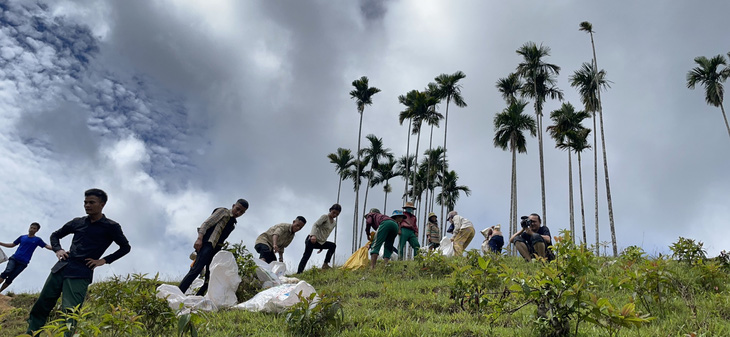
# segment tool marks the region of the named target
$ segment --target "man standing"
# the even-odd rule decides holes
[[[45,324],[49,314],[56,304],[58,298],[62,295],[61,307],[66,310],[82,305],[89,285],[92,281],[94,269],[105,264],[110,264],[128,253],[131,249],[128,241],[118,223],[105,217],[102,211],[108,199],[107,195],[102,189],[90,189],[84,192],[84,208],[87,216],[75,218],[50,235],[51,246],[59,260],[52,269],[37,300],[31,309],[28,321],[29,325],[27,333],[31,335]],[[74,233],[70,250],[66,251],[60,246],[60,239]],[[101,257],[113,241],[120,247],[113,253],[101,258]]]
[[[0,274],[0,283],[2,283],[2,287],[0,287],[0,292],[4,291],[13,281],[28,265],[34,252],[37,247],[43,247],[52,251],[52,247],[44,242],[40,237],[34,236],[40,230],[40,223],[34,222],[29,226],[28,235],[23,235],[19,237],[12,243],[4,243],[0,242],[0,246],[11,248],[20,245],[16,252],[8,259],[8,263],[4,272]]]
[[[342,210],[341,205],[337,204],[333,204],[330,208],[328,213],[323,215],[313,224],[311,233],[307,237],[305,240],[305,251],[299,264],[297,274],[302,273],[304,270],[308,261],[311,256],[314,249],[326,249],[327,251],[322,269],[330,269],[329,263],[334,255],[336,247],[335,243],[326,240],[334,228],[336,224],[335,220]]]
[[[235,228],[236,219],[245,213],[249,206],[248,202],[244,199],[238,199],[233,205],[230,210],[223,207],[215,209],[209,217],[198,229],[198,236],[193,246],[197,254],[195,261],[187,274],[180,283],[179,288],[184,294],[192,283],[200,274],[204,268],[206,269],[205,282],[195,295],[204,295],[207,290],[208,282],[210,275],[209,267],[215,254],[220,251],[228,237]]]
[[[295,220],[290,224],[286,223],[281,223],[273,226],[263,233],[259,235],[255,242],[255,250],[260,254],[259,258],[267,263],[273,262],[276,258],[275,253],[279,254],[278,262],[283,262],[283,254],[284,250],[292,241],[295,235],[295,233],[302,229],[306,223],[306,219],[302,216],[297,216]]]
[[[437,218],[437,216],[434,212],[430,212],[428,216],[427,231],[427,239],[429,250],[434,250],[440,247],[440,230]]]
[[[517,232],[510,238],[510,242],[513,243],[523,258],[527,261],[531,261],[534,255],[548,259],[550,254],[548,248],[551,243],[551,235],[549,229],[545,226],[541,226],[541,219],[539,215],[533,212],[529,217],[522,217],[522,223],[521,221],[522,230]]]
[[[417,219],[414,214],[416,209],[413,202],[407,202],[403,207],[403,211],[405,218],[399,222],[400,232],[400,238],[398,250],[401,255],[401,260],[404,260],[406,255],[404,248],[406,243],[410,244],[414,251],[414,256],[418,254],[418,250],[420,249],[420,245],[418,241],[418,230]]]

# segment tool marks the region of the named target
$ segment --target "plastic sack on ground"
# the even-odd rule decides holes
[[[4,262],[8,261],[8,257],[7,256],[3,251],[4,250],[0,249],[0,263],[4,263]]]
[[[342,269],[348,269],[355,270],[369,266],[369,241],[366,245],[360,248],[343,264]]]
[[[238,266],[232,253],[228,251],[219,251],[213,258],[210,267],[210,277],[208,290],[205,296],[208,299],[217,307],[230,307],[237,304],[236,291],[241,280],[238,271]]]
[[[271,270],[276,276],[280,278],[286,274],[287,270],[286,265],[282,262],[274,261],[270,264]]]
[[[439,248],[443,255],[449,257],[454,256],[455,254],[453,246],[453,243],[450,238],[444,236],[440,243],[440,247]]]
[[[204,280],[200,278],[198,278],[193,281],[191,285],[185,293],[186,296],[195,295],[200,288],[204,285]]]
[[[254,259],[254,261],[258,267],[256,270],[257,277],[262,283],[263,288],[268,288],[276,286],[281,285],[279,278],[272,270],[272,265],[265,262],[259,259]]]
[[[166,284],[158,286],[156,296],[162,299],[166,299],[170,308],[176,311],[180,310],[177,315],[186,314],[194,310],[205,311],[214,311],[218,309],[212,301],[202,296],[187,296],[183,294],[177,286]]]
[[[237,305],[234,308],[252,311],[262,311],[267,312],[280,313],[284,311],[288,308],[299,302],[298,293],[305,297],[310,295],[316,291],[310,284],[304,281],[295,284],[287,284],[281,285],[267,289],[258,293],[254,297],[247,301]]]
[[[385,245],[383,244],[380,249],[378,258],[381,260],[383,259],[384,253],[384,249]],[[392,260],[398,260],[400,255],[393,250],[393,252],[390,258]],[[404,246],[404,250],[408,249],[410,249],[406,247],[408,246]]]

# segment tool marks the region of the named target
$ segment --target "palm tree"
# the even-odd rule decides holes
[[[576,137],[574,135],[585,129],[581,124],[584,119],[590,117],[590,114],[584,111],[576,111],[572,104],[568,103],[563,103],[560,109],[552,111],[550,117],[555,124],[548,127],[547,130],[556,141],[556,147],[560,149],[565,149],[568,153],[568,168],[569,190],[569,213],[571,236],[575,243],[574,207],[572,170],[571,139]]]
[[[723,83],[730,75],[730,67],[726,67],[726,61],[724,56],[720,54],[710,59],[703,56],[696,57],[694,61],[698,66],[689,71],[686,76],[688,89],[694,89],[699,82],[705,89],[705,99],[707,104],[717,107],[720,107],[729,136],[730,134],[730,128],[724,108],[723,103],[724,97],[724,90]],[[722,66],[725,66],[724,69],[718,69]],[[730,53],[727,54],[730,58]]]
[[[370,147],[366,147],[361,150],[362,154],[367,162],[368,160],[370,164],[370,168],[367,174],[368,182],[366,185],[365,197],[363,207],[363,214],[366,214],[367,210],[367,201],[369,189],[377,184],[377,180],[373,180],[373,173],[379,165],[382,160],[392,159],[393,155],[390,149],[384,147],[382,138],[377,138],[374,134],[370,134],[365,137],[370,143]],[[362,236],[364,225],[364,217],[361,217],[361,223],[359,231],[360,233],[358,241],[358,246],[360,246],[362,242]]]
[[[527,102],[519,100],[509,105],[505,110],[494,117],[495,136],[493,141],[495,146],[504,150],[510,149],[512,156],[512,175],[511,188],[510,225],[509,232],[510,236],[516,231],[517,207],[517,185],[516,152],[526,153],[526,139],[522,131],[529,131],[532,137],[536,136],[536,123],[534,118],[528,115],[523,113]]]
[[[355,89],[350,92],[351,98],[355,99],[358,112],[360,114],[360,118],[358,136],[357,160],[356,163],[357,167],[356,171],[360,173],[360,159],[361,137],[363,112],[366,105],[372,105],[372,97],[381,90],[374,87],[369,87],[369,80],[366,76],[364,76],[351,82]],[[359,193],[359,183],[360,179],[356,179],[354,216],[353,225],[353,232],[352,253],[356,250],[357,225],[358,215]]]
[[[445,206],[448,211],[453,211],[458,200],[462,191],[467,197],[472,193],[468,186],[462,185],[458,185],[458,174],[453,170],[446,172],[446,175],[443,177],[444,185],[441,192],[437,196],[437,203],[440,205]]]
[[[342,181],[349,178],[352,173],[351,168],[355,163],[354,162],[355,160],[351,153],[351,150],[342,148],[338,148],[336,152],[328,154],[327,156],[330,160],[331,163],[335,165],[335,169],[339,177],[337,197],[337,203],[340,204],[340,197],[341,187]],[[338,218],[336,218],[335,225],[335,245],[337,242],[337,224]]]
[[[404,178],[404,180],[408,181],[411,179],[411,175],[410,168],[414,166],[415,159],[415,155],[405,155],[398,158],[396,166],[396,170],[398,173],[398,175]],[[407,188],[401,197],[405,200],[409,194]]]
[[[377,183],[385,183],[383,189],[385,193],[383,211],[387,213],[387,201],[388,193],[392,192],[392,187],[389,183],[389,180],[398,176],[399,174],[395,169],[397,163],[395,159],[391,155],[386,163],[379,163],[376,169],[376,177]]]
[[[436,83],[438,86],[438,91],[440,100],[446,99],[446,111],[444,121],[444,143],[443,147],[444,151],[444,158],[446,158],[446,151],[447,147],[446,145],[448,126],[448,115],[450,102],[453,100],[458,107],[466,107],[467,105],[461,95],[461,84],[457,83],[466,76],[462,71],[458,71],[451,75],[445,74],[441,74],[435,78]],[[444,206],[442,203],[440,218],[442,222],[441,227],[444,228]],[[444,165],[444,171],[442,171],[442,180],[441,184],[442,188],[442,195],[444,186],[446,186],[444,181],[446,173]]]
[[[423,216],[422,218],[424,227],[425,228],[428,220],[428,213],[433,211],[433,204],[435,201],[435,193],[434,193],[436,186],[440,186],[440,172],[442,172],[442,166],[444,162],[444,153],[443,148],[439,146],[435,149],[429,149],[424,152],[425,157],[424,160],[421,164],[419,170],[423,172],[423,177],[424,191],[426,195],[424,199]],[[423,239],[425,243],[425,229],[424,230]]]
[[[508,105],[513,103],[517,101],[517,96],[522,90],[523,83],[518,74],[514,73],[510,73],[506,78],[501,78],[497,81],[495,85],[498,90]]]
[[[572,87],[577,88],[586,112],[592,113],[593,119],[593,130],[596,130],[596,117],[599,110],[600,103],[599,98],[600,91],[610,87],[609,81],[606,78],[606,72],[603,70],[596,72],[591,63],[583,63],[580,69],[575,71],[569,78]],[[595,202],[594,206],[595,214],[596,256],[601,252],[598,251],[600,241],[599,237],[598,198],[598,172],[597,151],[594,151],[594,190]],[[593,132],[593,148],[597,150],[597,133]]]
[[[570,136],[570,144],[572,150],[576,152],[578,160],[579,182],[580,195],[581,213],[582,224],[583,240],[583,244],[587,245],[587,239],[585,221],[585,211],[584,204],[582,178],[582,173],[581,154],[584,150],[592,148],[588,142],[588,137],[591,132],[591,129],[584,128],[579,132],[575,134]]]
[[[406,157],[410,159],[410,142],[411,132],[413,121],[413,111],[411,107],[413,106],[415,101],[418,94],[418,90],[411,90],[405,95],[400,95],[398,98],[400,104],[403,104],[406,108],[399,113],[399,124],[402,125],[407,118],[409,122],[407,137],[407,146]],[[405,181],[404,191],[408,191],[410,173],[411,165],[411,161],[407,161],[406,160],[404,170],[402,173]],[[407,198],[407,193],[404,193],[403,198],[404,203]]]
[[[556,65],[544,62],[543,59],[550,56],[550,47],[538,46],[533,42],[528,42],[515,51],[523,57],[523,61],[517,65],[517,72],[525,81],[521,93],[523,97],[528,97],[534,99],[534,103],[538,133],[541,186],[542,204],[542,221],[547,226],[544,168],[543,144],[542,129],[543,131],[542,116],[542,111],[544,103],[547,98],[563,100],[563,93],[556,86],[556,77],[559,75],[560,67]]]
[[[432,96],[428,94],[430,93],[413,90],[407,94],[406,100],[400,102],[406,105],[406,109],[402,114],[409,116],[412,120],[413,123],[412,134],[417,135],[416,149],[415,153],[419,154],[421,128],[424,121],[430,124],[438,123],[442,115],[435,111],[435,106],[438,102],[438,98]],[[411,199],[415,200],[416,196],[411,194]],[[415,165],[418,164],[416,155],[416,160]],[[413,183],[415,185],[415,175]],[[417,189],[413,189],[415,192]]]

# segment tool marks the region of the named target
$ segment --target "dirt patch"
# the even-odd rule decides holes
[[[3,295],[0,294],[0,314],[12,309],[14,308],[9,304],[12,299],[13,298]]]

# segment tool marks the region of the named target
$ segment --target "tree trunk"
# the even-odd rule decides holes
[[[360,122],[358,136],[357,159],[355,175],[355,189],[356,191],[353,223],[352,252],[353,254],[357,248],[356,246],[356,242],[358,230],[358,214],[359,198],[360,164],[360,156],[361,136],[362,126],[363,112],[361,109],[360,114]]]
[[[730,125],[728,124],[728,120],[725,112],[723,104],[720,104],[721,109],[725,124],[728,131],[729,137],[730,135]]]
[[[409,119],[409,123],[407,139],[406,165],[406,170],[404,178],[405,182],[405,186],[404,191],[402,198],[403,200],[403,204],[405,204],[407,198],[409,182],[410,166],[409,154],[411,133],[412,119]]]
[[[447,146],[446,148],[447,140],[447,132],[449,107],[450,99],[450,95],[447,99],[447,103],[445,116],[444,123],[444,147],[443,145],[444,152],[444,156],[442,168],[441,187],[441,195],[445,197],[443,188],[444,186],[444,179],[446,170]],[[440,214],[441,226],[441,231],[443,234],[445,229],[444,210],[444,200],[442,200],[441,210]]]
[[[419,129],[417,137],[417,144],[415,154],[414,169],[412,189],[413,192],[411,197],[411,201],[415,201],[416,199],[416,182],[418,166],[419,145],[420,145],[421,124],[419,124]]]
[[[583,192],[582,175],[581,152],[577,152],[578,163],[579,179],[580,198],[581,210],[582,228],[583,240],[583,244],[587,246],[586,224],[585,219],[585,214],[584,201]]]
[[[388,194],[387,187],[389,186],[388,181],[389,183],[389,179],[384,183],[386,183],[385,188],[385,194],[384,201],[383,212],[387,212],[387,200]]]
[[[574,207],[573,190],[572,167],[571,149],[568,149],[568,154],[569,188],[569,202],[570,222],[571,238],[575,244],[575,235],[574,212]]]
[[[341,190],[342,178],[339,179],[338,188],[337,199],[336,203],[339,204],[340,202],[340,194]],[[335,246],[337,242],[337,230],[338,226],[337,225],[339,217],[339,216],[335,219],[335,223],[334,236],[335,236],[334,240]],[[334,267],[335,263],[335,255],[333,255],[332,258],[332,264]]]
[[[539,129],[538,131],[539,151],[540,169],[541,185],[542,207],[542,224],[547,226],[546,201],[545,185],[544,166],[543,143],[543,137],[542,133],[543,129],[542,125],[542,112],[543,111],[539,110],[538,117],[538,125]]]
[[[605,138],[602,113],[602,107],[600,89],[597,82],[596,85],[599,117],[601,136],[604,170],[609,218],[613,252],[614,257],[618,257],[618,251],[615,232],[615,226],[613,213],[612,200],[610,188],[609,174],[607,162],[607,158],[605,146]],[[594,74],[597,74],[597,60],[592,31],[590,34],[594,61],[593,65],[594,67]],[[599,77],[595,76],[595,81],[597,81]]]
[[[600,256],[599,222],[599,218],[598,211],[599,213],[598,186],[598,177],[597,154],[598,150],[597,145],[597,132],[595,132],[596,128],[596,111],[593,114],[593,124],[594,152],[594,180],[595,202],[595,234],[596,242],[595,244],[596,256]]]
[[[512,163],[511,200],[510,228],[510,232],[509,237],[510,237],[517,232],[516,228],[517,210],[517,182],[516,159],[516,147],[511,145],[512,153]],[[512,255],[516,254],[515,253],[515,245],[512,245],[511,250]],[[511,141],[512,145],[515,143]]]
[[[372,173],[372,164],[371,167],[368,178],[368,182],[366,186],[366,190],[365,195],[363,207],[363,214],[367,214],[367,203],[368,195]],[[362,238],[364,230],[365,224],[364,225],[365,219],[366,218],[362,217],[361,217],[360,221],[361,221],[360,229],[358,237],[358,246],[359,248],[362,244]]]

